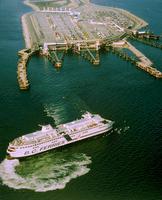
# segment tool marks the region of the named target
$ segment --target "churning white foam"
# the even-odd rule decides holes
[[[22,186],[25,182],[25,181],[22,177],[17,174],[16,174],[15,170],[16,166],[20,165],[19,164],[19,160],[16,159],[12,160],[5,159],[0,165],[0,177],[2,180],[3,184],[8,185],[10,187],[12,187],[18,189],[19,189],[21,184]]]
[[[52,153],[50,152],[35,158],[36,157],[26,159],[26,160],[20,162],[18,159],[10,160],[5,159],[0,165],[0,178],[3,184],[15,189],[28,189],[33,190],[37,192],[42,192],[59,189],[63,189],[70,180],[78,177],[88,173],[90,169],[86,166],[91,163],[90,157],[89,157],[84,154],[79,154],[75,153],[59,152]]]
[[[65,120],[64,119],[66,116],[67,115],[66,110],[63,106],[59,105],[52,104],[48,105],[50,104],[45,104],[44,107],[44,111],[48,117],[50,117],[54,119],[56,125],[61,124],[59,123],[63,123],[61,122]]]
[[[61,100],[56,103],[44,103],[44,111],[48,117],[54,118],[53,119],[56,125],[58,125],[66,122],[69,121],[69,113],[73,112],[80,113],[80,115],[86,112],[86,111],[90,111],[90,109],[88,105],[86,104],[84,100],[83,100],[78,96],[74,94],[70,94],[69,96],[63,96]]]
[[[128,126],[126,126],[122,128],[116,128],[112,131],[115,132],[118,134],[123,134],[123,135],[127,133],[127,131],[131,128]]]

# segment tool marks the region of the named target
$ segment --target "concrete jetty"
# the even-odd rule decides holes
[[[162,44],[158,43],[153,40],[140,38],[136,37],[129,37],[132,39],[140,42],[144,44],[152,47],[157,48],[162,50]]]
[[[135,61],[131,63],[133,63],[139,68],[143,70],[153,76],[157,78],[162,78],[162,72],[161,72],[154,67],[153,68],[153,64],[151,60],[149,59],[141,52],[131,44],[127,41],[124,39],[122,40],[117,42],[113,42],[112,45],[113,48],[119,49],[126,48],[132,52],[136,57],[139,60],[136,60],[136,61],[130,58],[130,59],[128,60],[133,61]]]
[[[153,68],[153,64],[151,60],[150,60],[141,52],[128,42],[126,40],[127,48],[134,53],[139,60],[140,61],[136,62],[136,66],[145,71],[151,75],[157,78],[162,78],[162,72],[161,72],[154,67]]]
[[[99,65],[100,61],[99,57],[99,53],[98,50],[95,50],[96,54],[96,56],[93,55],[92,50],[91,52],[89,48],[86,48],[85,50],[81,52],[81,54],[83,57],[84,58],[91,62],[93,65]]]
[[[64,56],[63,57],[64,53],[63,51],[63,56],[62,54],[61,58],[59,58],[56,50],[51,50],[53,51],[49,51],[47,55],[48,58],[51,62],[56,68],[60,68],[62,65],[63,58]]]
[[[131,44],[127,41],[125,40],[126,45],[127,49],[129,49],[134,55],[135,53],[135,56],[141,61],[139,62],[144,64],[142,65],[148,66],[152,66],[153,65],[152,61],[147,58],[144,54],[137,49]]]

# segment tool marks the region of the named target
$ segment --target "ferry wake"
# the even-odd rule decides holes
[[[107,132],[111,130],[113,126],[113,121],[102,118],[100,115],[96,114],[92,114],[88,112],[86,112],[86,113],[82,115],[82,118],[71,122],[59,125],[54,128],[50,125],[44,125],[41,130],[28,134],[24,135],[13,140],[9,145],[7,150],[8,158],[21,158],[34,155],[53,149],[73,143],[79,141]]]

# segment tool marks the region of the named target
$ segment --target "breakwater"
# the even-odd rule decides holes
[[[35,50],[27,49],[23,49],[18,52],[18,56],[20,57],[18,61],[17,70],[17,77],[19,85],[19,87],[21,90],[25,90],[29,89],[30,84],[29,83],[27,76],[27,64],[29,60],[30,57],[36,52]]]

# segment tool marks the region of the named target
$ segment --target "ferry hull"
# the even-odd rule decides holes
[[[93,133],[86,135],[83,136],[78,139],[75,139],[71,141],[64,140],[60,141],[60,144],[54,144],[51,142],[46,143],[42,145],[38,145],[38,146],[34,148],[18,149],[14,152],[11,152],[7,151],[7,159],[18,159],[32,156],[43,153],[44,152],[55,149],[66,146],[66,145],[75,143],[89,138],[95,137],[95,136],[103,134],[108,132],[113,128],[111,127],[104,127],[102,130],[98,131],[95,133]]]

